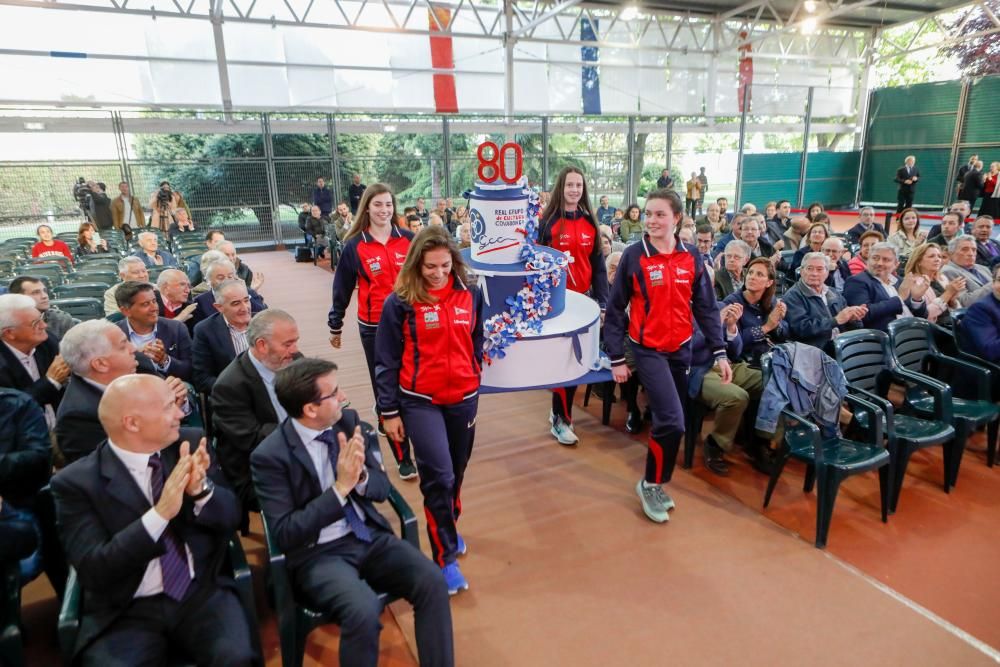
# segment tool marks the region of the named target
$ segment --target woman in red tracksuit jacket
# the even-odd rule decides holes
[[[358,320],[360,336],[373,389],[377,395],[375,376],[375,337],[384,302],[392,291],[406,257],[413,235],[410,231],[401,229],[393,223],[397,208],[395,199],[388,185],[378,183],[366,188],[359,206],[359,213],[345,237],[341,258],[334,276],[332,305],[328,318],[331,345],[338,350],[341,346],[344,315],[358,283]],[[412,461],[408,439],[389,439],[393,455],[397,463],[401,479],[408,480],[417,477],[417,471]],[[379,421],[379,432],[384,432],[376,399],[376,415]]]
[[[681,439],[685,431],[684,406],[691,360],[692,317],[696,320],[721,372],[723,384],[730,382],[732,374],[727,358],[719,311],[710,277],[695,247],[683,245],[675,236],[685,208],[674,191],[658,190],[646,196],[646,232],[641,241],[631,245],[623,252],[614,282],[604,325],[604,337],[616,382],[626,382],[630,375],[623,350],[626,331],[640,381],[646,389],[652,420],[644,478],[637,483],[636,490],[646,515],[655,522],[666,522],[674,503],[660,485],[670,480]]]
[[[417,233],[393,292],[386,300],[376,339],[377,396],[387,435],[398,440],[409,434],[421,479],[420,483],[433,559],[442,569],[451,595],[469,587],[455,559],[467,550],[455,524],[461,511],[460,490],[474,441],[483,344],[482,299],[478,288],[467,284],[465,267],[453,238],[440,226],[430,226]]]
[[[599,304],[603,315],[607,299],[608,285],[605,262],[601,250],[599,230],[590,203],[585,180],[581,171],[574,167],[566,167],[559,174],[549,202],[541,216],[539,243],[567,253],[573,258],[567,269],[567,289],[589,296]],[[572,409],[576,386],[554,388],[550,418],[550,431],[561,445],[575,445],[579,440],[572,427]]]

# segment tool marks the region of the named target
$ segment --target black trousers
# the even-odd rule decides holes
[[[197,590],[180,603],[162,594],[134,600],[122,615],[83,652],[80,663],[85,667],[142,667],[167,665],[167,656],[177,653],[202,665],[217,667],[249,666],[258,662],[250,635],[245,612],[234,590],[214,585],[208,590]]]
[[[377,408],[377,392],[375,380],[375,340],[377,328],[359,324],[359,331],[362,345],[365,355],[373,392],[376,397],[376,410],[380,425],[382,418]],[[410,444],[409,437],[407,436],[401,441],[397,441],[387,438],[395,461],[399,464],[405,461],[411,461]]]
[[[907,191],[900,189],[897,194],[897,205],[896,214],[900,213],[904,209],[912,207],[914,195],[913,190]]]
[[[351,534],[319,547],[310,559],[295,569],[293,575],[298,595],[311,606],[333,615],[341,630],[339,657],[341,667],[376,667],[378,663],[381,605],[375,590],[407,599],[414,607],[419,662],[422,667],[452,667],[454,660],[452,625],[448,592],[441,570],[409,543],[384,530],[373,528],[373,542],[364,543]]]
[[[689,343],[672,353],[664,353],[633,343],[631,347],[636,363],[636,373],[646,390],[652,417],[652,424],[649,437],[644,480],[649,483],[661,484],[671,480],[680,443],[685,431],[684,402],[686,398],[691,355]]]

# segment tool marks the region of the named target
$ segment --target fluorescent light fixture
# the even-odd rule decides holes
[[[800,22],[800,31],[802,34],[809,35],[813,34],[816,32],[818,25],[818,20],[814,17],[809,17]]]
[[[390,125],[384,125],[382,129],[386,132],[394,132],[397,130],[397,126],[393,124],[388,124]]]
[[[817,3],[813,0],[804,0],[803,7],[806,12],[811,13],[815,13],[817,7]]]
[[[625,7],[621,12],[620,19],[624,21],[629,21],[633,20],[638,16],[639,10],[638,5],[632,4]]]
[[[24,129],[28,131],[45,131],[45,124],[41,122],[25,122],[23,125]]]

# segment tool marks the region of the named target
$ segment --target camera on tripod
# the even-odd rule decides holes
[[[74,198],[77,202],[79,207],[83,212],[87,219],[91,221],[92,196],[93,192],[84,177],[80,176],[72,187],[72,193]]]

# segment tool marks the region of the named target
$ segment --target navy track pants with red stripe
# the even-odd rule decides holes
[[[459,403],[448,405],[436,405],[427,401],[401,395],[400,411],[404,427],[412,442],[414,457],[420,476],[420,488],[423,495],[428,534],[434,561],[440,566],[455,561],[457,554],[457,520],[461,512],[460,491],[474,442],[476,417],[478,409],[478,394]]]
[[[375,381],[375,340],[377,328],[359,325],[359,331],[362,345],[365,355],[372,388],[377,400],[377,393]],[[388,439],[393,456],[398,464],[410,459],[410,442],[407,436],[401,441],[395,441],[388,437]],[[378,417],[380,424],[382,420],[380,413]]]
[[[652,416],[652,425],[649,438],[645,476],[646,482],[659,484],[670,481],[673,472],[680,443],[685,431],[684,398],[687,393],[688,377],[690,369],[690,348],[687,343],[674,353],[664,353],[632,343],[632,348],[640,381],[645,388]]]

